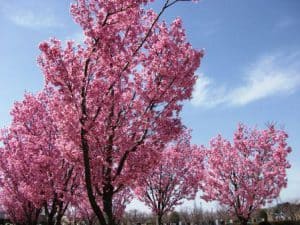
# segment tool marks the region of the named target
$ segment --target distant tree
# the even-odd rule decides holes
[[[287,156],[291,151],[286,142],[288,136],[286,132],[282,130],[277,130],[272,124],[265,130],[247,129],[244,125],[240,124],[234,135],[234,139],[233,144],[221,137],[220,135],[210,141],[210,145],[207,151],[207,166],[206,164],[207,173],[203,187],[203,198],[206,200],[215,200],[224,205],[228,206],[231,213],[236,215],[242,225],[246,225],[253,211],[264,205],[266,202],[270,202],[279,195],[281,189],[287,185],[286,170],[290,165],[287,160]]]
[[[83,222],[87,225],[96,225],[97,223],[97,218],[95,214],[91,208],[87,197],[82,195],[80,201],[78,198],[74,205],[70,207],[67,213],[67,217],[69,218],[69,221],[71,221],[76,224],[76,221]]]
[[[195,203],[194,206],[192,208],[188,207],[183,209],[180,209],[179,213],[181,221],[184,223],[182,224],[191,224],[198,225],[205,224],[206,220],[206,218],[205,218],[209,213],[203,210],[204,209],[200,206],[197,206]]]
[[[231,219],[235,219],[228,213],[228,207],[220,206],[218,206],[215,212],[216,218],[220,221],[227,222]]]
[[[139,199],[147,205],[157,217],[157,224],[162,225],[162,217],[167,213],[173,210],[175,206],[181,204],[184,199],[193,199],[198,189],[198,179],[201,179],[203,170],[201,167],[204,155],[200,148],[194,145],[190,145],[190,137],[186,132],[178,141],[170,144],[164,151],[160,160],[149,174],[138,178],[139,186],[136,190]]]
[[[178,225],[180,221],[180,214],[178,212],[174,211],[170,213],[168,217],[169,222],[173,224],[177,224]]]
[[[258,214],[259,219],[264,221],[268,221],[268,215],[266,211],[267,210],[261,209],[259,211],[259,216]]]
[[[135,209],[136,210],[130,210],[124,213],[122,220],[122,224],[124,224],[131,225],[140,223],[141,224],[145,224],[149,223],[151,224],[155,223],[155,219],[152,214],[139,211]]]
[[[300,218],[300,204],[296,201],[294,202],[286,202],[278,204],[272,209],[275,218],[288,220],[295,221]]]
[[[190,213],[191,215],[191,222],[194,224],[201,224],[203,222],[204,218],[204,212],[201,206],[197,206],[195,203]]]

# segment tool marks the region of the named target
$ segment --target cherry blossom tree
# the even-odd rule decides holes
[[[83,221],[88,225],[93,225],[97,224],[97,220],[96,216],[91,208],[90,204],[87,197],[83,196],[81,196],[80,200],[76,201],[75,205],[71,205],[68,209],[66,213],[66,216],[71,223],[76,224],[77,224],[77,222]]]
[[[11,221],[16,224],[23,225],[37,225],[38,219],[41,212],[42,211],[41,206],[36,206],[29,198],[26,190],[27,186],[24,182],[20,183],[19,181],[21,176],[22,179],[27,178],[23,171],[19,171],[11,161],[11,157],[7,157],[8,155],[1,149],[0,157],[1,179],[0,183],[1,187],[0,198],[0,202],[2,209],[8,216]]]
[[[180,205],[183,199],[193,199],[198,189],[198,180],[202,178],[204,168],[200,165],[202,165],[204,153],[201,148],[195,145],[191,145],[189,141],[190,137],[187,133],[175,143],[170,144],[163,152],[161,159],[147,176],[143,176],[139,178],[140,187],[135,190],[140,200],[148,206],[157,217],[157,224],[162,225],[162,217],[167,213],[173,210],[175,206]]]
[[[61,152],[62,145],[58,150],[56,143],[58,139],[58,130],[49,111],[49,103],[51,100],[52,90],[44,90],[36,96],[30,94],[26,94],[23,101],[15,103],[11,113],[12,117],[12,125],[7,129],[3,130],[2,135],[3,148],[1,148],[1,169],[3,182],[0,184],[4,190],[9,189],[17,194],[24,195],[24,197],[18,199],[19,203],[27,206],[30,202],[30,207],[40,209],[44,209],[49,225],[60,225],[62,217],[71,201],[74,201],[74,195],[79,184],[78,175],[73,164],[66,161]],[[3,194],[4,202],[14,201],[14,195],[9,195]],[[19,213],[25,213],[24,210]],[[19,211],[15,208],[14,210]]]
[[[208,149],[206,170],[207,168],[207,174],[203,184],[204,200],[215,200],[223,205],[228,207],[231,213],[236,215],[242,225],[246,225],[252,213],[261,206],[279,196],[280,190],[287,185],[286,170],[290,165],[287,160],[287,156],[291,149],[287,144],[288,135],[284,130],[276,129],[274,124],[263,130],[250,129],[240,124],[234,134],[234,139],[232,144],[220,135],[210,141],[210,146]]]
[[[116,225],[116,207],[126,203],[128,198],[128,189],[135,185],[135,178],[147,172],[158,162],[162,150],[165,144],[177,138],[183,127],[179,116],[182,106],[182,101],[190,98],[196,78],[194,72],[198,68],[203,52],[194,50],[191,45],[187,42],[181,20],[177,19],[169,26],[164,22],[159,22],[160,17],[166,9],[178,2],[187,0],[164,0],[162,10],[158,13],[145,9],[144,5],[152,1],[146,0],[122,1],[108,0],[77,0],[71,7],[71,13],[74,19],[82,28],[85,35],[84,45],[77,45],[70,40],[64,48],[56,38],[40,44],[41,55],[38,60],[44,74],[47,87],[52,87],[57,93],[51,106],[51,113],[57,122],[61,137],[58,148],[62,150],[68,161],[77,163],[80,168],[83,160],[84,179],[89,202],[101,225]]]

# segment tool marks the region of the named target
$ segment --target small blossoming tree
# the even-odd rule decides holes
[[[221,204],[227,206],[232,214],[236,215],[242,225],[246,225],[253,211],[254,211],[268,202],[279,196],[280,190],[287,185],[286,170],[290,165],[287,160],[287,156],[291,151],[286,142],[288,136],[286,132],[275,128],[272,124],[266,129],[262,130],[254,129],[247,129],[244,125],[240,124],[234,134],[234,139],[232,144],[219,135],[211,140],[207,153],[206,175],[203,184],[204,200],[216,200]]]
[[[142,176],[138,178],[139,187],[136,189],[136,193],[141,201],[147,205],[157,217],[157,224],[162,225],[162,217],[167,213],[173,210],[175,206],[180,205],[184,199],[193,199],[198,189],[198,180],[203,178],[203,165],[204,153],[200,147],[190,144],[190,137],[186,132],[178,141],[167,146],[164,150],[160,160],[152,170],[146,176]]]

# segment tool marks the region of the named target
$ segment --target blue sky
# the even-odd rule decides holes
[[[283,190],[279,200],[283,201],[300,199],[298,189],[300,185],[300,112],[300,13],[300,1],[296,0],[248,0],[244,1],[234,0],[221,1],[217,0],[202,0],[198,4],[186,3],[180,3],[169,9],[164,16],[165,20],[170,21],[178,16],[182,17],[190,41],[194,47],[200,49],[204,47],[206,54],[198,71],[199,77],[191,102],[186,102],[182,115],[184,123],[193,130],[193,142],[199,144],[206,144],[210,138],[220,133],[230,139],[238,122],[242,122],[250,126],[264,127],[267,122],[275,122],[286,129],[290,135],[289,142],[293,150],[289,158],[292,166],[288,173],[288,188]],[[54,36],[62,40],[73,39],[80,41],[81,35],[79,27],[72,22],[68,8],[70,1],[64,0],[41,1],[35,0],[0,0],[0,25],[1,29],[0,42],[0,127],[8,125],[10,120],[9,112],[13,102],[21,99],[25,91],[35,92],[41,89],[43,84],[43,77],[36,63],[36,58],[39,54],[37,46],[41,41]],[[157,10],[163,1],[158,0],[153,6]],[[129,208],[142,206],[136,203]],[[183,207],[192,205],[187,202]]]

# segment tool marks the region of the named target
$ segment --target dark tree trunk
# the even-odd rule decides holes
[[[64,202],[60,200],[58,202],[58,212],[57,212],[55,225],[61,225],[61,221],[63,216],[64,216],[66,210],[67,210],[69,203],[70,202]],[[63,197],[62,195],[61,197]]]
[[[58,215],[56,219],[56,221],[55,225],[61,225],[61,223],[62,215]]]
[[[163,216],[160,212],[158,215],[157,213],[157,218],[156,225],[162,225],[162,218]]]
[[[41,208],[39,209],[35,212],[35,218],[34,225],[37,225],[39,220],[39,219],[42,209]]]
[[[112,205],[113,199],[113,187],[110,185],[108,185],[105,189],[105,191],[103,197],[103,204],[104,208],[103,210],[105,214],[107,217],[107,224],[110,225],[116,225],[115,220],[115,218],[113,214],[113,203]]]
[[[41,209],[33,208],[35,207],[31,206],[31,203],[29,203],[29,207],[33,207],[29,210],[31,211],[27,213],[26,219],[27,221],[23,224],[26,225],[37,225],[38,223],[39,216],[41,211]]]
[[[47,225],[55,225],[54,218],[53,210],[51,213],[47,215]]]
[[[55,224],[54,219],[54,217],[57,211],[56,205],[57,203],[57,197],[55,193],[54,196],[52,204],[50,211],[49,210],[47,203],[44,204],[44,207],[47,220],[47,225],[53,225]]]
[[[248,221],[248,219],[243,218],[239,218],[240,222],[241,225],[247,225]]]
[[[96,201],[93,191],[91,176],[91,172],[89,154],[89,146],[85,136],[86,134],[86,132],[82,127],[81,132],[81,139],[83,155],[84,163],[85,183],[89,201],[93,210],[99,221],[100,225],[107,225],[105,218],[101,210]]]
[[[48,218],[47,221],[47,225],[54,225],[54,223],[53,219]]]

